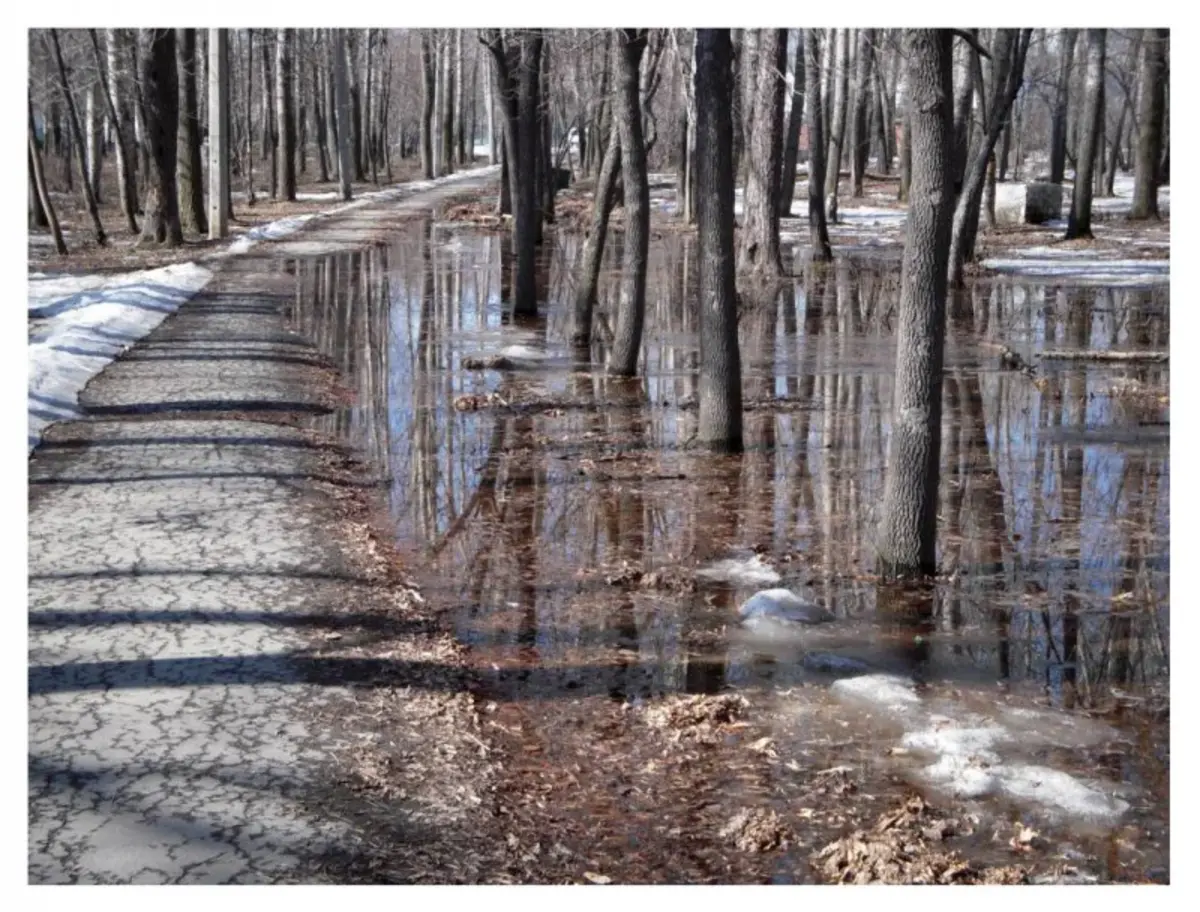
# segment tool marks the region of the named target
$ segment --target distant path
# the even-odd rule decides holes
[[[288,330],[280,308],[292,280],[272,267],[282,254],[266,242],[246,256],[228,258],[204,291],[92,381],[81,396],[85,418],[52,426],[29,463],[29,880],[36,883],[279,883],[338,879],[331,871],[355,853],[364,837],[349,823],[325,813],[333,736],[316,715],[350,696],[350,687],[311,684],[289,653],[305,649],[334,610],[359,609],[380,595],[380,587],[356,555],[357,541],[327,489],[345,461],[337,448],[282,419],[329,410],[335,379],[311,344]],[[361,241],[392,214],[410,214],[494,181],[492,173],[324,219],[291,239]]]

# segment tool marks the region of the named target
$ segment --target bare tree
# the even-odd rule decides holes
[[[105,75],[104,59],[101,54],[98,37],[95,29],[88,29],[96,69],[101,75],[100,82],[115,140],[115,149],[117,161],[118,191],[122,213],[126,220],[128,230],[133,234],[139,233],[136,218],[137,209],[135,180],[132,171],[132,157],[129,150],[129,133],[130,125],[127,108],[117,105],[121,90],[118,64],[119,56],[116,52],[116,29],[106,29],[107,48],[107,79]]]
[[[1103,84],[1105,73],[1106,45],[1106,29],[1088,29],[1086,36],[1086,58],[1085,89],[1076,156],[1076,172],[1073,184],[1072,202],[1065,239],[1092,237],[1091,220],[1094,170],[1103,113]]]
[[[1142,38],[1139,80],[1142,86],[1138,112],[1139,133],[1135,166],[1135,184],[1130,219],[1158,218],[1158,192],[1163,141],[1163,127],[1165,108],[1166,66],[1166,52],[1169,36],[1169,29],[1145,29]]]
[[[230,113],[229,34],[227,29],[210,29],[208,49],[209,143],[209,205],[207,231],[210,239],[219,239],[227,236],[230,211],[227,201],[230,188],[230,129],[232,122]]]
[[[85,111],[86,167],[87,180],[98,203],[102,202],[101,186],[102,162],[100,124],[101,116],[99,111],[97,86],[99,81],[93,78],[88,81],[86,90]]]
[[[192,232],[202,234],[207,232],[204,200],[197,84],[196,30],[191,28],[176,29],[179,76],[182,92],[182,101],[179,119],[177,182],[180,201],[180,216],[183,227]]]
[[[291,29],[281,28],[276,30],[275,39],[276,72],[275,77],[275,114],[280,146],[277,162],[278,173],[277,180],[280,192],[286,201],[296,201],[296,137],[292,83],[290,41]]]
[[[795,189],[800,134],[803,126],[806,78],[805,74],[803,30],[797,30],[792,70],[793,74],[793,86],[791,92],[791,105],[786,130],[782,165],[779,204],[779,217],[790,217]]]
[[[622,29],[618,35],[616,91],[614,95],[614,109],[621,145],[622,179],[626,225],[620,302],[608,365],[609,372],[620,377],[636,375],[645,311],[645,299],[649,238],[649,190],[642,116],[639,67],[647,42],[648,31],[644,29]]]
[[[173,247],[183,244],[176,184],[176,170],[179,106],[175,40],[174,29],[144,29],[141,80],[144,96],[146,136],[150,151],[143,229],[138,243],[163,243]]]
[[[41,155],[41,148],[37,140],[32,101],[28,101],[28,142],[29,154],[35,188],[58,254],[66,256],[68,252],[47,186]]]
[[[808,106],[809,195],[808,212],[810,230],[811,256],[814,261],[829,261],[833,259],[826,222],[824,201],[825,187],[825,168],[824,107],[821,89],[821,56],[819,31],[809,27],[805,30],[807,83],[811,97]]]
[[[343,200],[348,201],[352,198],[351,177],[351,154],[350,125],[351,109],[347,84],[345,43],[343,29],[333,29],[333,79],[335,91],[336,111],[336,138],[340,195]]]
[[[1061,184],[1064,178],[1067,146],[1067,133],[1070,78],[1074,53],[1079,29],[1059,29],[1056,36],[1058,47],[1058,70],[1055,85],[1055,98],[1051,124],[1050,153],[1050,182]]]
[[[734,273],[734,196],[732,154],[732,89],[730,69],[731,41],[728,29],[699,29],[696,38],[696,148],[699,266],[700,354],[698,389],[699,411],[698,443],[716,449],[741,451],[742,443],[741,373]],[[786,45],[786,31],[780,42]]]
[[[906,36],[911,104],[909,108],[913,169],[901,282],[896,373],[879,549],[881,573],[886,578],[932,575],[936,570],[936,544],[946,292],[952,195],[951,184],[953,119],[952,38],[948,30],[913,29]]]
[[[107,245],[107,237],[99,215],[97,200],[92,190],[86,158],[86,148],[71,90],[58,36],[57,30],[51,28],[49,32],[58,74],[58,89],[67,109],[69,123],[86,204],[92,222],[94,235],[98,245],[103,246]]]
[[[577,349],[587,348],[590,344],[592,329],[592,318],[597,296],[598,280],[606,242],[609,218],[615,202],[617,178],[621,168],[620,143],[617,127],[614,122],[595,189],[591,223],[584,245],[581,273],[575,299],[572,334],[572,344]]]
[[[826,213],[828,220],[836,223],[838,219],[838,192],[841,162],[844,146],[850,61],[849,45],[850,35],[848,29],[836,29],[837,52],[832,64],[831,79],[832,111],[832,125],[829,137],[829,155],[826,180]]]
[[[423,176],[427,181],[435,176],[433,154],[433,124],[435,93],[435,78],[433,37],[430,30],[421,30],[421,59],[422,93],[423,101],[420,122],[420,136],[421,164]]]
[[[869,104],[873,97],[872,82],[876,36],[876,29],[864,28],[859,30],[855,74],[853,115],[851,119],[851,170],[852,196],[860,199],[863,195],[863,182],[870,151],[871,139],[869,129]]]
[[[744,203],[745,209],[738,268],[751,273],[759,280],[776,278],[781,272],[779,232],[779,199],[784,103],[787,29],[764,29],[758,39],[758,70],[750,130],[747,137],[747,178]]]

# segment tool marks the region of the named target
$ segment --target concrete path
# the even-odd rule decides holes
[[[316,350],[286,327],[279,297],[293,288],[266,244],[249,255],[228,260],[206,291],[91,382],[81,399],[88,417],[52,427],[29,463],[29,880],[38,883],[277,883],[318,881],[369,836],[324,811],[337,735],[316,719],[334,714],[351,689],[308,681],[295,657],[311,645],[311,630],[337,609],[359,604],[379,587],[362,568],[326,483],[342,481],[343,454],[288,419],[329,410],[336,379]],[[472,179],[389,206],[392,212],[417,210],[480,179]],[[345,220],[331,229],[350,242],[356,234]],[[322,237],[320,223],[303,236]]]

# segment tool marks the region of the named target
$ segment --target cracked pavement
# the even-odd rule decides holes
[[[252,254],[228,260],[203,292],[92,381],[81,397],[85,418],[51,427],[29,462],[29,879],[31,883],[281,883],[329,880],[329,859],[345,856],[363,836],[351,823],[322,811],[337,736],[322,722],[353,689],[309,680],[292,655],[311,646],[310,629],[340,608],[359,604],[372,582],[349,556],[352,549],[323,483],[339,481],[342,457],[336,448],[289,421],[330,410],[338,379],[311,345],[286,327],[280,297],[294,287],[267,243]],[[493,176],[465,180],[387,207],[387,215],[409,213]],[[366,208],[328,227],[342,241],[356,237],[355,224],[379,227]],[[320,221],[302,236],[324,237]]]

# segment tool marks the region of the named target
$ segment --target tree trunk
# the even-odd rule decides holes
[[[853,115],[851,123],[851,165],[852,197],[861,199],[864,195],[863,182],[869,155],[871,142],[868,119],[868,104],[875,93],[871,92],[875,37],[875,29],[860,28],[858,36]]]
[[[363,165],[362,103],[361,88],[357,63],[357,40],[352,30],[347,34],[346,49],[347,47],[346,64],[349,81],[349,95],[351,108],[349,122],[349,131],[352,138],[351,147],[352,162],[354,170],[354,180],[365,181],[365,172]]]
[[[326,33],[326,55],[327,65],[324,73],[323,84],[325,99],[326,136],[329,144],[330,172],[331,178],[335,174],[341,187],[341,173],[339,131],[339,103],[336,86],[335,71],[337,67],[335,56],[342,43],[336,36],[336,30],[328,29]],[[344,51],[342,57],[344,67]]]
[[[144,97],[147,142],[151,152],[142,233],[138,243],[162,243],[175,248],[183,243],[178,204],[176,172],[179,109],[179,95],[174,29],[148,29],[145,36],[141,75]]]
[[[120,103],[122,75],[119,64],[121,57],[117,51],[117,31],[109,28],[106,32],[107,54],[107,74],[101,77],[100,83],[115,137],[115,149],[117,161],[118,189],[122,213],[126,220],[127,228],[132,234],[137,234],[139,229],[137,223],[136,179],[132,172],[133,157],[130,152],[130,125],[127,106]],[[105,69],[96,29],[88,29],[97,70],[103,75]]]
[[[268,165],[269,197],[273,200],[277,199],[279,190],[278,177],[278,146],[279,140],[273,100],[275,96],[272,79],[270,36],[269,31],[264,31],[261,52],[262,78],[261,107],[261,120],[263,132],[263,156]]]
[[[337,114],[336,135],[340,196],[345,201],[352,199],[351,176],[352,170],[350,129],[351,109],[347,81],[347,65],[344,30],[335,28],[332,32],[333,38],[333,76]]]
[[[203,234],[207,232],[207,225],[204,201],[200,130],[196,79],[197,65],[195,28],[176,28],[176,38],[181,99],[178,140],[177,183],[180,202],[181,225],[191,233]]]
[[[230,180],[229,152],[231,139],[229,128],[231,124],[229,100],[229,33],[227,29],[210,29],[208,47],[209,63],[208,67],[209,159],[209,207],[207,225],[209,238],[214,240],[227,237],[230,212],[227,202]]]
[[[793,67],[793,84],[790,110],[786,129],[781,176],[779,203],[779,217],[790,217],[794,199],[800,135],[803,125],[805,92],[804,31],[799,30],[796,37]]]
[[[71,91],[56,29],[50,29],[49,33],[57,68],[59,92],[67,110],[68,121],[87,208],[93,227],[93,232],[98,246],[107,245],[107,238],[99,214],[97,200],[92,191],[92,185],[89,177],[85,143]]]
[[[738,266],[740,271],[752,273],[756,281],[773,279],[781,274],[779,222],[784,93],[786,88],[783,77],[786,69],[787,29],[764,29],[759,36],[757,62],[758,70],[752,118],[753,128],[747,138],[747,179],[744,200],[744,215]]]
[[[1058,54],[1059,64],[1055,89],[1055,100],[1051,123],[1050,156],[1050,182],[1059,184],[1063,183],[1066,158],[1070,78],[1073,58],[1079,29],[1059,29],[1058,34],[1059,49]]]
[[[506,150],[507,144],[506,133],[502,132],[498,139],[500,169],[501,173],[501,179],[497,202],[497,215],[512,215],[512,186],[510,165]]]
[[[579,283],[575,296],[572,335],[572,344],[578,350],[587,349],[590,345],[592,330],[592,317],[596,301],[598,281],[606,242],[609,218],[615,202],[616,181],[621,165],[619,134],[614,123],[611,132],[595,190],[591,223],[584,245]]]
[[[297,188],[295,163],[296,151],[296,139],[289,39],[290,29],[282,28],[276,30],[275,37],[276,76],[275,83],[275,113],[280,147],[277,162],[279,191],[285,201],[295,201]]]
[[[316,49],[317,41],[315,37],[312,43],[314,52],[310,67],[310,86],[312,97],[311,111],[312,115],[312,128],[316,138],[319,179],[324,184],[330,180],[330,166],[329,143],[324,106],[326,97],[316,60]]]
[[[30,167],[33,173],[33,181],[38,198],[52,235],[57,253],[66,256],[68,252],[47,186],[41,155],[41,150],[37,140],[31,100],[28,104],[28,147]]]
[[[97,79],[92,79],[88,85],[85,106],[86,160],[87,180],[98,203],[102,202],[101,191],[101,166],[102,162],[101,147],[101,116],[99,111]]]
[[[900,134],[898,142],[899,176],[898,198],[899,202],[907,202],[910,194],[912,161],[911,160],[911,150],[909,108],[907,85],[907,66],[899,81],[897,96],[897,108],[900,113]]]
[[[849,58],[849,41],[850,35],[848,29],[838,29],[837,43],[838,47],[831,78],[836,79],[833,89],[832,115],[833,119],[831,134],[829,138],[830,151],[827,166],[826,189],[826,211],[828,220],[836,223],[838,219],[838,193],[841,161],[844,145],[850,65]]]
[[[821,68],[820,37],[817,29],[809,28],[805,30],[807,82],[811,96],[808,105],[809,186],[808,214],[810,231],[811,256],[814,261],[827,262],[833,259],[826,222],[824,201],[825,173],[824,105],[821,90]]]
[[[974,74],[978,61],[978,53],[968,42],[960,41],[957,48],[958,61],[955,70],[954,124],[952,174],[951,179],[956,194],[960,192],[969,158],[972,134],[972,103],[975,87]],[[977,40],[979,35],[979,29],[967,29],[967,33]]]
[[[649,236],[649,194],[639,81],[640,62],[647,45],[647,29],[623,29],[618,34],[618,56],[617,85],[613,100],[620,141],[625,217],[624,251],[620,302],[609,360],[609,372],[618,376],[634,376],[637,370],[645,312],[645,299]]]
[[[454,104],[454,121],[455,161],[460,167],[469,161],[466,151],[465,142],[465,126],[463,44],[463,29],[455,29]]]
[[[740,361],[734,267],[734,194],[732,161],[731,82],[730,72],[731,44],[729,29],[698,29],[696,40],[696,70],[697,108],[696,155],[699,261],[700,355],[698,386],[699,418],[697,443],[717,450],[741,451],[743,444]],[[767,35],[779,31],[780,56],[786,56],[786,30],[770,30]],[[777,81],[782,81],[782,61]]]
[[[1135,182],[1130,219],[1158,219],[1158,192],[1163,143],[1163,127],[1165,110],[1166,50],[1169,39],[1169,29],[1147,29],[1143,31],[1139,78],[1142,88],[1138,109],[1139,132],[1135,165]]]
[[[909,76],[911,137],[913,170],[901,283],[896,371],[879,548],[880,571],[884,579],[935,574],[948,247],[953,196],[951,190],[953,118],[952,39],[949,30],[910,30],[906,36]]]
[[[1086,37],[1086,61],[1085,90],[1076,157],[1076,173],[1073,188],[1071,210],[1065,239],[1090,238],[1093,188],[1093,171],[1103,112],[1103,82],[1105,73],[1106,29],[1088,29]]]
[[[441,60],[441,104],[440,161],[442,174],[449,174],[454,172],[454,139],[453,132],[455,116],[453,86],[453,47],[448,33],[443,36]]]
[[[28,226],[31,231],[50,227],[50,223],[47,214],[40,197],[34,165],[32,149],[27,149],[28,171]]]
[[[247,27],[244,31],[246,42],[246,85],[244,101],[246,167],[245,171],[247,206],[252,208],[256,202],[253,173],[253,151],[254,141],[252,125],[254,54],[253,38],[254,30]]]
[[[499,145],[495,120],[495,103],[493,87],[494,75],[490,67],[484,66],[483,70],[485,101],[485,109],[488,138],[488,165],[496,165],[499,161]]]

